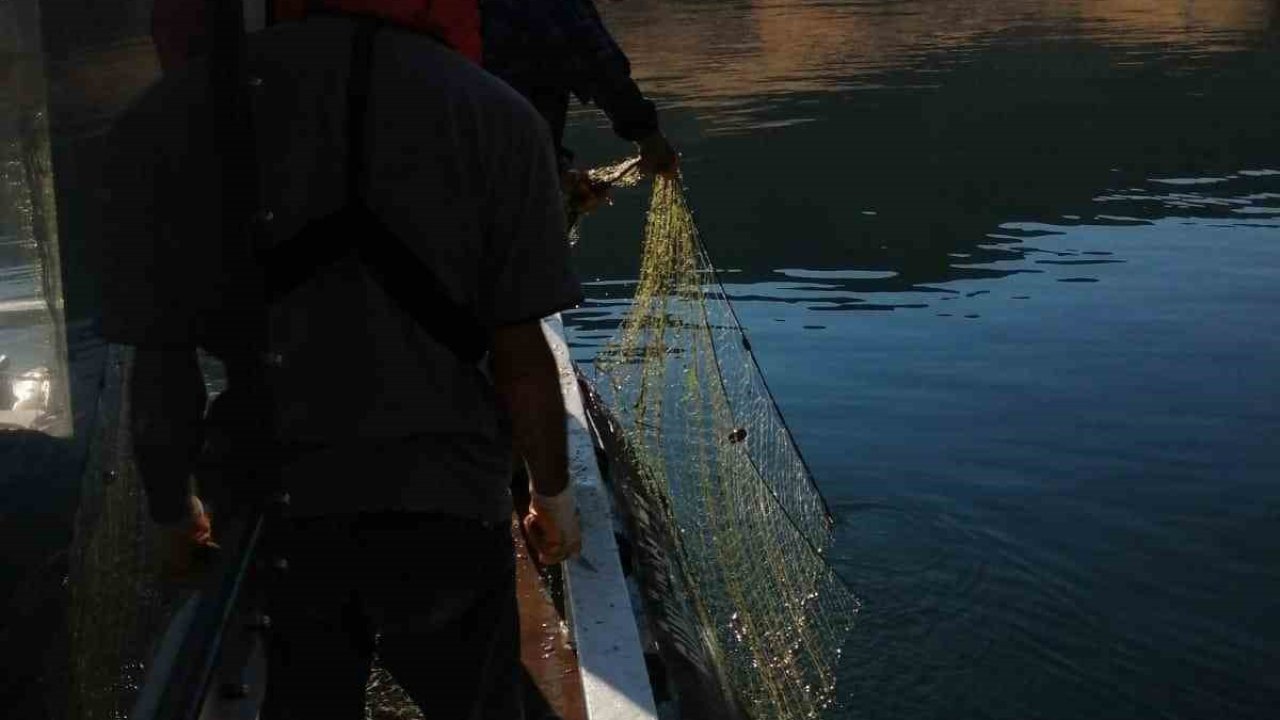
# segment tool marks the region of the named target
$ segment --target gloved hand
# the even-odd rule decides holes
[[[602,206],[611,202],[608,183],[593,181],[586,172],[574,169],[570,169],[563,172],[561,178],[562,186],[569,212],[574,216],[586,215]]]
[[[555,496],[547,496],[532,492],[528,512],[523,521],[530,545],[538,562],[544,565],[552,565],[577,555],[581,548],[581,533],[578,521],[576,504],[572,488],[568,487]]]
[[[162,571],[166,579],[177,584],[189,584],[197,581],[202,571],[208,567],[213,555],[220,547],[213,541],[211,521],[200,499],[193,495],[188,500],[188,515],[181,520],[163,525]]]

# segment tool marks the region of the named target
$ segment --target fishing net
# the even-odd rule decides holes
[[[827,509],[764,381],[749,344],[705,251],[680,181],[659,178],[655,181],[645,230],[640,275],[634,299],[618,333],[595,360],[597,398],[611,416],[612,434],[630,469],[630,511],[653,537],[640,537],[641,553],[662,564],[661,572],[648,572],[649,595],[663,595],[660,611],[680,643],[698,648],[741,715],[761,719],[817,718],[836,704],[836,671],[842,648],[860,604],[823,558],[832,530]],[[633,166],[617,178],[625,184],[637,177]],[[619,172],[621,165],[600,170],[598,178]]]
[[[68,571],[69,604],[68,613],[69,657],[66,717],[88,720],[117,720],[127,717],[145,678],[155,646],[179,599],[179,592],[162,580],[160,568],[161,537],[147,514],[145,494],[132,457],[129,417],[130,350],[114,346],[109,352],[83,478]]]

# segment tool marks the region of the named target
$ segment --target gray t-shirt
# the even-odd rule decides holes
[[[503,520],[511,513],[507,487],[512,466],[509,430],[492,387],[480,369],[459,360],[403,312],[353,257],[325,268],[273,308],[270,318],[271,352],[281,359],[274,388],[280,398],[280,430],[286,441],[324,449],[308,453],[284,469],[297,513],[314,514],[395,508]],[[533,320],[577,304],[582,294],[571,269],[549,132],[535,111],[511,89],[428,37],[386,27],[375,36],[368,117],[366,205],[430,268],[455,302],[470,309],[487,329]],[[230,293],[222,269],[225,246],[207,219],[219,211],[219,167],[212,149],[206,66],[196,63],[153,87],[120,122],[113,145],[119,152],[105,179],[104,329],[109,340],[127,344],[198,341],[200,320]],[[252,93],[269,243],[285,242],[311,220],[335,211],[344,201],[345,122],[352,21],[334,16],[271,28],[250,38],[247,67],[256,81]]]

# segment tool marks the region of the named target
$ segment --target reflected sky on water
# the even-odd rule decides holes
[[[1280,6],[1265,1],[865,2],[624,0],[601,5],[685,157],[685,174],[703,235],[775,395],[839,520],[832,559],[866,604],[842,671],[848,718],[1272,718],[1280,698],[1280,389],[1280,49]],[[623,191],[612,208],[587,220],[576,253],[589,301],[569,319],[579,359],[590,359],[625,311],[637,268],[644,193]],[[569,136],[585,165],[626,153],[593,111],[582,111]]]

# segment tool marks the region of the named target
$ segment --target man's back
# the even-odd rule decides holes
[[[460,361],[397,305],[353,255],[327,267],[272,308],[270,332],[280,430],[285,441],[319,449],[286,471],[308,483],[294,494],[303,512],[401,507],[494,519],[510,512],[504,488],[510,465],[508,432],[489,383],[475,366]],[[454,302],[471,310],[486,330],[550,314],[579,300],[579,287],[569,271],[556,180],[546,132],[533,110],[512,91],[426,36],[384,27],[374,39],[366,142],[369,149],[363,198],[375,215],[429,267]],[[116,168],[107,185],[126,202],[115,204],[104,326],[111,340],[140,343],[157,338],[200,344],[197,318],[214,316],[227,299],[224,245],[236,239],[217,237],[208,219],[219,211],[219,165],[207,139],[213,137],[204,63],[195,63],[153,89],[122,124],[119,143],[132,159]],[[275,28],[250,39],[248,57],[258,154],[262,168],[264,246],[278,245],[295,236],[308,222],[333,212],[345,201],[346,105],[353,21],[336,17],[321,17]],[[359,473],[371,453],[415,482],[368,483],[355,494],[347,483],[307,481],[322,469],[327,476]]]
[[[224,187],[207,87],[208,68],[199,62],[167,78],[121,120],[106,186],[104,330],[109,340],[136,345],[131,396],[133,448],[153,519],[163,525],[178,569],[218,535],[188,479],[206,433],[205,388],[196,363],[196,346],[231,359],[229,398],[263,392],[275,402],[229,404],[270,416],[280,432],[252,432],[265,418],[242,411],[241,439],[280,442],[271,452],[242,454],[245,463],[272,463],[278,449],[293,459],[281,468],[291,512],[266,530],[272,554],[288,563],[265,584],[272,629],[268,644],[268,686],[262,717],[363,718],[365,685],[374,653],[430,717],[522,718],[509,481],[513,443],[530,471],[531,501],[524,521],[533,550],[547,563],[576,553],[578,538],[557,366],[537,319],[577,302],[580,290],[571,273],[550,142],[534,111],[511,91],[427,38],[385,27],[370,37],[367,22],[324,17],[276,28],[249,40],[248,58],[257,155],[261,174],[260,232],[243,233],[244,218],[220,217]],[[474,316],[487,345],[493,382],[450,350],[387,293],[385,275],[364,249],[378,245],[411,253],[404,275],[433,276],[449,302]],[[268,256],[268,287],[302,241],[334,238],[335,216],[354,229],[345,258],[322,264],[263,313],[255,303],[263,288],[246,259],[250,234]],[[267,348],[247,342],[267,314]]]

